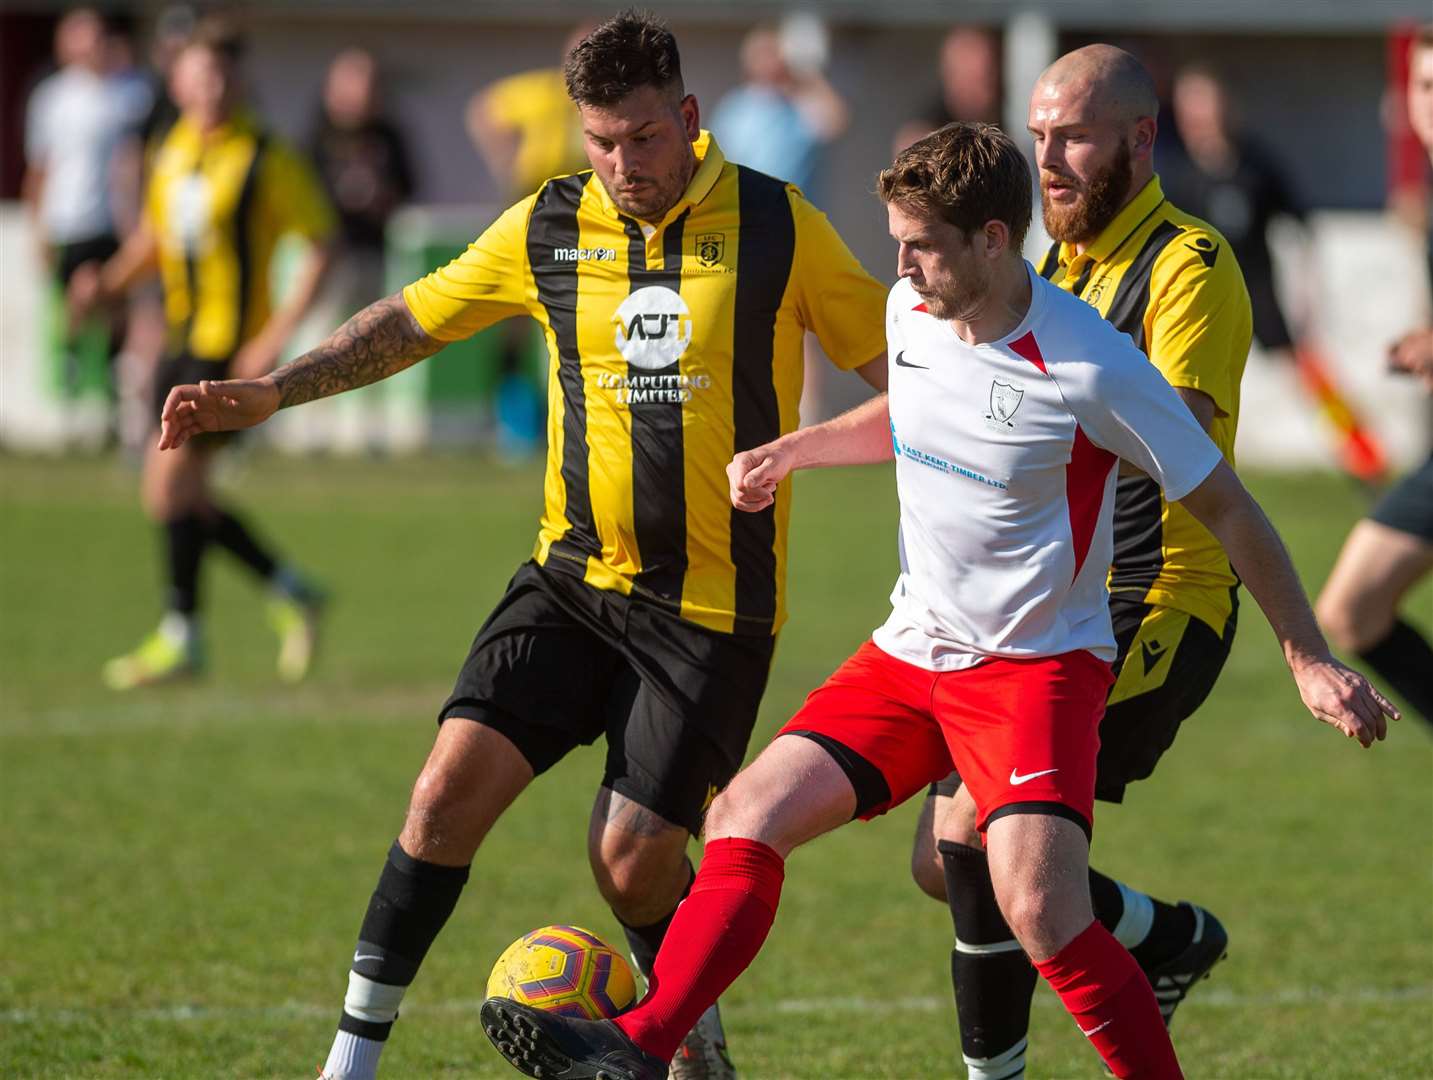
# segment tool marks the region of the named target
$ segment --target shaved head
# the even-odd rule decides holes
[[[1159,104],[1154,82],[1144,67],[1129,53],[1110,45],[1096,43],[1059,57],[1037,80],[1030,103],[1028,127],[1035,142],[1036,158],[1040,171],[1043,219],[1047,231],[1054,239],[1079,245],[1089,244],[1153,178],[1153,154]]]
[[[1082,99],[1091,110],[1119,123],[1132,124],[1143,118],[1157,117],[1158,101],[1155,85],[1149,73],[1137,59],[1126,51],[1107,44],[1094,44],[1073,51],[1059,58],[1042,74],[1035,87],[1034,99],[1053,96]]]

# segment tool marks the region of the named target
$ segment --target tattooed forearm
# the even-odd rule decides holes
[[[357,313],[320,345],[273,372],[273,378],[280,395],[280,408],[296,405],[372,383],[397,373],[440,350],[445,343],[431,337],[423,331],[408,309],[401,294],[395,294],[370,305]]]

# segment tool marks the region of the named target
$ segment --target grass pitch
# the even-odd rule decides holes
[[[234,497],[280,545],[334,590],[324,654],[314,678],[293,691],[278,684],[258,593],[217,555],[205,573],[210,673],[202,683],[115,697],[98,685],[100,662],[137,642],[157,616],[159,557],[135,504],[135,476],[112,461],[31,461],[0,458],[0,893],[0,1075],[7,1077],[310,1077],[327,1052],[358,923],[433,733],[433,720],[474,632],[531,546],[541,487],[538,469],[504,470],[472,458],[346,463],[250,458],[230,468]],[[1232,933],[1231,957],[1179,1012],[1173,1033],[1190,1077],[1408,1077],[1433,1075],[1433,736],[1414,718],[1366,753],[1304,714],[1267,628],[1247,598],[1234,655],[1217,690],[1155,774],[1120,807],[1099,807],[1094,863],[1160,896],[1195,898],[1219,913]],[[911,886],[906,870],[915,803],[869,825],[854,825],[795,854],[779,918],[765,951],[724,1000],[734,1057],[746,1078],[929,1077],[961,1075],[948,980],[949,916]],[[477,1009],[490,963],[514,937],[546,922],[573,922],[621,938],[590,882],[582,838],[602,759],[595,749],[578,753],[532,787],[479,854],[468,891],[411,992],[385,1058],[385,1077],[513,1077],[478,1030]],[[791,623],[783,635],[754,750],[883,617],[895,570],[893,490],[885,469],[800,476],[792,544]],[[1334,477],[1254,477],[1252,485],[1281,529],[1311,589],[1324,578],[1361,502]],[[1029,1077],[1101,1077],[1100,1064],[1046,989],[1037,992]],[[1409,608],[1426,631],[1433,622],[1433,590],[1425,584]]]

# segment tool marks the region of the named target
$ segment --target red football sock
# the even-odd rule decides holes
[[[1131,955],[1097,920],[1053,957],[1034,965],[1060,997],[1062,1002],[1116,1077],[1143,1080],[1182,1080],[1182,1074],[1150,985]]]
[[[645,1052],[668,1062],[701,1016],[755,958],[773,923],[784,877],[784,861],[771,847],[755,841],[734,838],[714,840],[706,844],[702,862],[687,898],[678,907],[655,960],[648,994],[634,1007],[615,1021]]]

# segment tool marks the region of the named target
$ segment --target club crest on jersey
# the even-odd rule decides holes
[[[989,411],[986,415],[986,419],[1002,423],[1013,428],[1012,418],[1022,402],[1024,391],[1009,384],[994,379],[989,394]]]
[[[724,253],[724,234],[717,232],[697,235],[695,239],[695,252],[699,266],[704,269],[713,269],[720,266]]]

